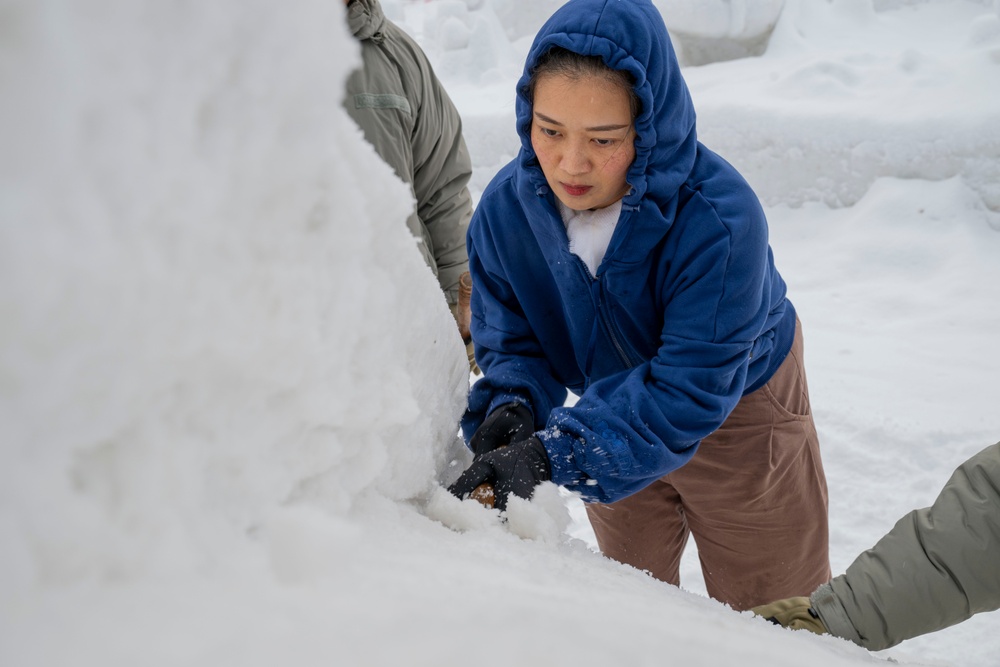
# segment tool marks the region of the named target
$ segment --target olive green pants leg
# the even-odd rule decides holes
[[[609,505],[591,504],[587,508],[601,551],[609,557],[647,571],[657,578],[677,585],[680,560],[689,530],[696,542],[708,592],[714,598],[741,610],[782,598],[807,595],[830,579],[827,487],[805,378],[801,329],[797,326],[793,349],[766,386],[742,398],[722,427],[703,441],[691,461],[636,494]]]

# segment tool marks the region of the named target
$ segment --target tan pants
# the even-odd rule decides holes
[[[690,532],[695,538],[709,596],[740,610],[791,596],[806,596],[831,578],[828,548],[828,495],[815,426],[813,422],[804,367],[801,327],[798,322],[792,350],[767,385],[742,398],[731,415],[716,432],[703,440],[692,460],[634,495],[608,505],[591,504],[586,507],[602,554],[650,573],[654,577],[679,586],[679,563]]]

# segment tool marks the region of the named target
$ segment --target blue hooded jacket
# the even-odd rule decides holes
[[[765,216],[754,192],[735,169],[696,140],[694,108],[661,16],[649,0],[570,0],[537,33],[517,88],[516,113],[521,146],[518,156],[495,176],[478,203],[467,237],[473,283],[472,334],[483,377],[473,385],[462,427],[467,441],[491,411],[507,402],[525,402],[533,411],[536,431],[549,456],[553,482],[580,492],[587,501],[611,502],[634,493],[688,461],[702,439],[719,428],[742,396],[763,386],[786,357],[795,333],[795,313],[773,261]],[[570,249],[567,232],[530,142],[532,110],[527,87],[537,58],[555,45],[583,55],[599,55],[611,67],[632,73],[642,108],[635,122],[635,158],[626,178],[632,189],[624,198],[620,220],[595,277]],[[567,388],[580,397],[574,406],[566,408]]]

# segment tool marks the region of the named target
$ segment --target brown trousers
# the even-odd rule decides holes
[[[797,321],[794,342],[788,357],[765,386],[743,397],[721,428],[703,440],[692,460],[637,493],[611,504],[591,504],[586,507],[602,554],[642,570],[668,583],[679,585],[679,564],[690,532],[694,536],[709,596],[740,610],[792,596],[806,596],[831,578],[828,547],[828,494],[804,371],[801,325]]]

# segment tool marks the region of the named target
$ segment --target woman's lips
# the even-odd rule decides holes
[[[580,185],[573,185],[565,183],[561,183],[561,185],[567,193],[572,196],[577,197],[584,195],[592,189],[592,186]]]

